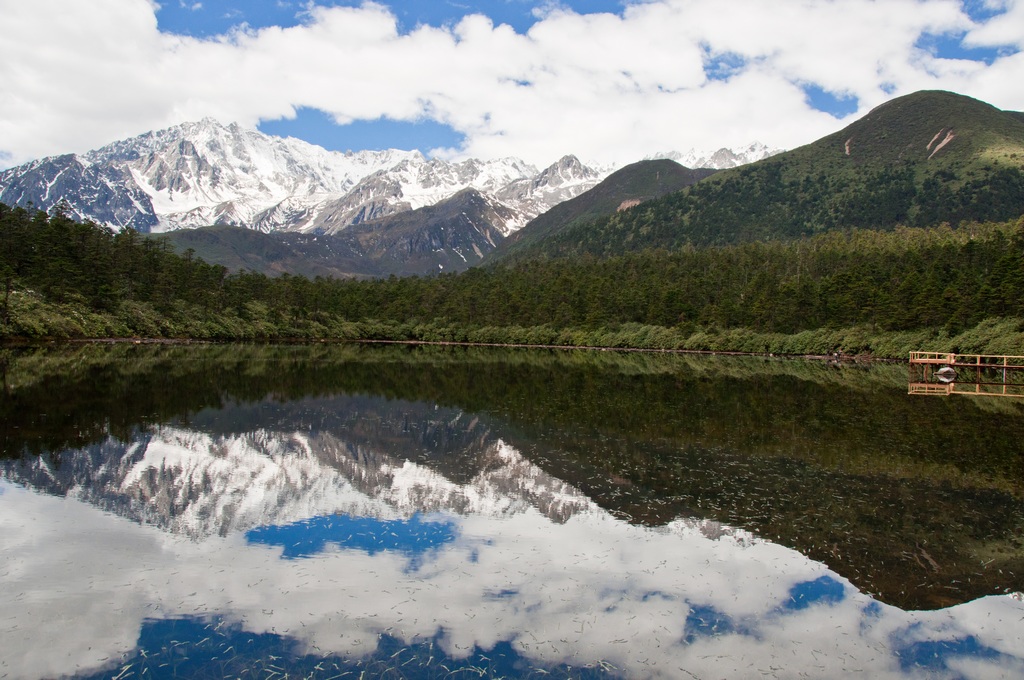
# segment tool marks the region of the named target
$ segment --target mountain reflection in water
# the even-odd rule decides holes
[[[784,390],[840,390],[840,401],[865,401],[887,389],[887,373],[853,377],[853,386],[834,375],[795,377],[773,365],[744,375],[738,364],[690,364],[634,362],[604,365],[576,357],[521,360],[521,354],[415,354],[318,348],[234,348],[231,361],[214,348],[114,350],[108,359],[97,354],[14,357],[7,367],[0,514],[0,675],[15,678],[267,675],[440,677],[459,672],[482,676],[829,677],[851,673],[874,677],[1009,677],[1024,675],[1024,608],[1015,574],[1002,577],[1007,594],[977,597],[930,611],[903,610],[856,587],[854,563],[811,559],[743,519],[742,504],[762,498],[758,485],[806,504],[811,492],[791,488],[806,480],[839,480],[842,472],[797,450],[806,441],[765,439],[757,458],[736,450],[755,446],[743,423],[720,437],[712,406],[729,411],[735,388],[712,404],[687,401],[690,430],[631,411],[609,416],[623,401],[607,393],[612,386],[632,386],[632,400],[656,397],[665,378],[683,392],[705,381],[738,381],[769,399]],[[992,509],[1007,528],[1022,517],[1011,474],[991,462],[981,471],[951,480],[942,461],[930,460],[947,503]],[[58,379],[68,403],[123,404],[107,409],[105,425],[66,413],[53,416],[65,428],[45,435],[70,446],[42,447],[41,413],[59,413],[61,406],[32,395],[53,388]],[[1014,563],[1014,536],[992,537],[979,531],[972,539],[1002,565]],[[137,391],[180,390],[190,382],[196,397],[151,396],[142,415],[126,413],[123,399]],[[909,494],[933,483],[924,471],[906,483],[886,470],[874,480]],[[944,548],[919,541],[904,558],[929,570]],[[829,493],[855,495],[872,477],[862,469]],[[714,458],[722,476],[762,475],[741,488],[712,480]],[[724,522],[720,512],[730,496],[740,523]],[[636,521],[674,508],[691,508],[661,521]],[[597,419],[559,415],[575,409],[601,414]],[[1012,426],[1022,415],[1009,411],[996,419]],[[823,541],[808,519],[808,540]],[[666,476],[692,477],[670,486]],[[211,392],[200,374],[223,389]]]

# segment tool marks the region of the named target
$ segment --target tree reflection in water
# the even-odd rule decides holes
[[[707,357],[344,347],[115,347],[7,353],[2,415],[5,547],[36,545],[8,559],[5,578],[18,656],[41,677],[71,672],[42,651],[62,639],[76,665],[104,670],[178,668],[173,635],[208,674],[241,642],[263,649],[248,658],[263,663],[287,647],[294,673],[330,658],[340,673],[382,669],[388,650],[411,677],[484,668],[499,675],[564,674],[677,675],[680,667],[701,677],[702,661],[720,656],[766,669],[782,661],[816,676],[862,668],[898,676],[917,667],[955,677],[964,668],[1021,669],[1020,600],[980,596],[1021,590],[1023,412],[1016,406],[908,398],[901,366],[830,368],[807,362]],[[41,614],[70,623],[47,634]],[[80,614],[69,613],[68,590],[78,593]],[[50,574],[48,590],[26,574]],[[45,604],[24,611],[24,593]]]

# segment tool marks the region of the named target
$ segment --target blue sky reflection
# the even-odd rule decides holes
[[[408,519],[386,520],[370,517],[354,517],[341,514],[311,518],[286,525],[258,527],[246,532],[246,539],[251,543],[284,547],[282,557],[290,559],[308,557],[323,552],[330,543],[341,548],[361,550],[370,555],[383,551],[393,551],[412,557],[418,557],[456,539],[457,529],[454,521],[441,519],[427,519],[418,512]]]

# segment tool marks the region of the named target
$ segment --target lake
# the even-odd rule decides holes
[[[1024,678],[1024,399],[908,395],[908,368],[901,364],[838,365],[809,360],[640,353],[386,346],[118,345],[0,349],[0,678],[284,677],[349,678],[565,677],[686,678],[839,677]]]

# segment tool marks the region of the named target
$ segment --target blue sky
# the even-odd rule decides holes
[[[0,168],[59,153],[81,152],[143,132],[208,117],[341,150],[412,148],[443,158],[516,156],[542,167],[571,152],[585,161],[619,166],[658,153],[741,147],[757,141],[776,148],[793,148],[835,131],[890,98],[924,89],[944,89],[972,96],[1004,109],[1024,110],[1024,0],[491,0],[480,2],[281,0],[107,0],[102,3],[69,3],[64,0],[0,0],[5,26],[0,49]]]
[[[254,28],[273,26],[296,26],[307,18],[305,0],[163,0],[157,13],[158,24],[161,30],[199,37],[207,37],[223,33],[242,23]],[[404,0],[400,2],[382,2],[392,9],[399,21],[399,28],[404,32],[423,24],[435,26],[454,25],[468,14],[485,14],[496,24],[508,24],[521,33],[526,32],[539,18],[535,10],[540,10],[552,4],[525,0],[492,0],[485,2],[453,2],[449,0]],[[579,13],[621,12],[624,4],[618,0],[577,0],[560,4]],[[316,4],[327,7],[358,7],[364,3],[353,1],[322,0]]]

